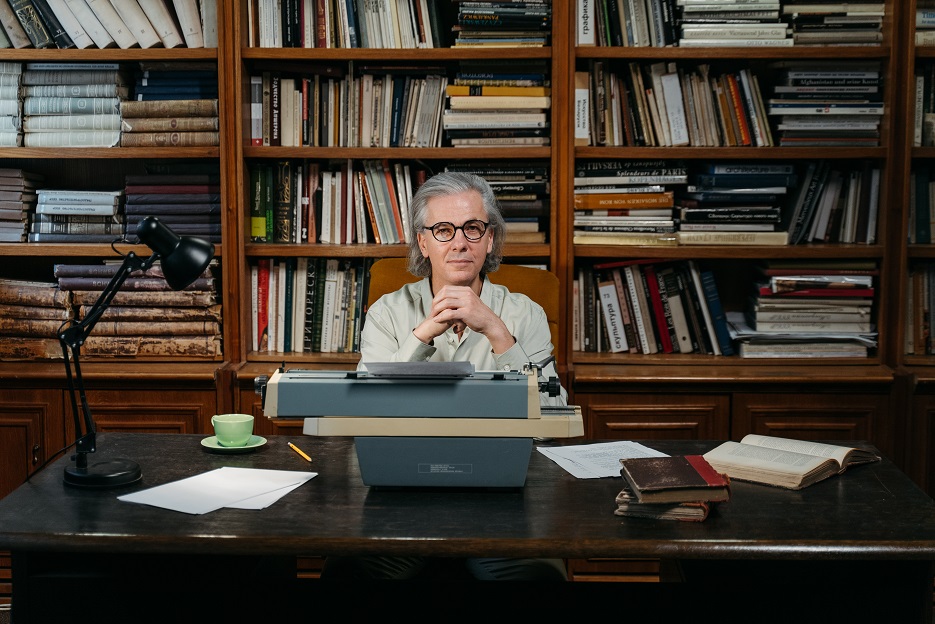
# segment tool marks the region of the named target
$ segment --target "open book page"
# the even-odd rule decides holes
[[[785,450],[825,458],[832,458],[840,465],[838,472],[844,472],[848,465],[875,461],[881,458],[867,451],[852,447],[847,447],[802,440],[798,440],[778,437],[749,434],[742,439],[740,443],[781,450]]]
[[[791,451],[735,442],[727,441],[704,455],[705,459],[718,471],[737,479],[765,483],[782,487],[797,489],[834,474],[838,471],[838,465],[835,459],[807,455]]]

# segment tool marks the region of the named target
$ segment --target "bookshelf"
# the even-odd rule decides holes
[[[162,432],[198,432],[210,427],[209,419],[226,401],[219,398],[215,381],[218,370],[224,367],[224,359],[184,358],[98,358],[82,357],[82,373],[88,385],[88,396],[101,430],[128,430]],[[0,364],[0,393],[6,407],[0,415],[0,427],[6,440],[3,453],[8,459],[0,485],[0,496],[12,490],[47,461],[59,455],[74,438],[67,396],[64,369],[60,358],[43,361],[5,361]],[[222,195],[228,200],[226,154],[228,133],[221,131],[221,145],[209,147],[120,148],[90,147],[54,148],[6,147],[0,149],[0,166],[42,173],[48,188],[123,189],[125,175],[144,173],[147,163],[207,163],[216,165],[221,174]],[[7,48],[0,50],[0,61],[13,62],[119,63],[122,69],[138,68],[140,63],[180,62],[216,67],[219,101],[227,101],[227,55],[218,51],[227,49],[229,32],[223,14],[217,25],[220,37],[216,47],[96,48],[59,50],[54,48]],[[43,243],[0,243],[2,277],[54,282],[53,268],[56,263],[87,263],[119,258],[108,244]],[[139,245],[123,245],[120,251],[149,255],[149,248]],[[224,245],[218,243],[216,255],[223,268]],[[236,303],[229,297],[223,305],[233,307]],[[218,301],[229,289],[219,289]]]
[[[897,258],[892,279],[897,280],[899,308],[898,338],[892,352],[893,361],[897,362],[905,385],[906,409],[910,416],[907,444],[911,450],[907,470],[920,486],[931,492],[935,481],[935,447],[933,421],[935,414],[935,359],[923,349],[910,345],[914,335],[922,332],[916,300],[918,296],[913,287],[911,275],[935,259],[935,246],[922,243],[904,234],[914,229],[914,209],[908,208],[902,215],[899,229],[892,241]],[[902,171],[915,172],[920,165],[927,165],[935,155],[935,149],[927,140],[918,145],[914,141],[914,120],[916,111],[915,74],[935,62],[935,48],[931,45],[916,45],[916,11],[921,9],[934,10],[925,0],[913,0],[906,3],[902,39],[906,44],[900,51],[904,72],[901,115],[906,120],[899,157],[899,166]],[[909,207],[915,194],[912,177],[905,175],[900,181],[902,195]],[[910,306],[914,317],[910,319]]]

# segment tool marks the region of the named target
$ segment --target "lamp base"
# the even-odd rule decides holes
[[[80,468],[76,466],[67,466],[64,471],[64,482],[71,486],[91,488],[106,488],[117,487],[134,483],[140,480],[142,476],[141,469],[138,463],[124,459],[112,459],[88,464],[86,468]]]

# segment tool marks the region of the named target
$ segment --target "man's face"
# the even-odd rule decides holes
[[[424,229],[418,234],[418,240],[423,256],[429,260],[432,266],[432,285],[436,293],[444,285],[476,286],[487,255],[491,251],[493,243],[493,231],[488,227],[483,236],[477,241],[468,240],[461,229],[456,230],[453,238],[446,242],[438,242],[430,230]],[[442,222],[449,222],[456,226],[462,226],[470,220],[487,221],[487,214],[484,208],[480,194],[474,191],[470,191],[431,199],[427,203],[426,227]]]

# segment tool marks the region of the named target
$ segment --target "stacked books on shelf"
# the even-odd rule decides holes
[[[222,355],[221,340],[221,313],[212,265],[189,286],[177,292],[167,285],[158,262],[147,271],[131,273],[95,327],[93,335],[88,337],[83,347],[83,354],[91,356],[172,357],[220,359]],[[121,265],[120,259],[97,264],[55,264],[53,270],[60,291],[70,291],[75,307],[75,319],[83,319]]]
[[[638,245],[678,245],[673,214],[674,189],[688,183],[688,169],[681,161],[612,161],[605,160],[585,161],[576,162],[574,182],[574,244]]]
[[[677,194],[679,226],[678,239],[681,245],[733,244],[744,245],[787,245],[789,233],[781,228],[782,212],[789,189],[797,186],[798,178],[793,165],[784,163],[777,164],[739,163],[711,163],[703,171],[689,174],[690,184]]]
[[[250,269],[252,291],[252,347],[254,351],[284,353],[322,352],[327,353],[359,351],[360,332],[364,318],[364,304],[367,298],[370,259],[316,258],[260,258]]]
[[[154,216],[181,236],[194,236],[216,243],[221,242],[221,223],[220,174],[196,173],[180,174],[132,174],[126,176],[124,190],[127,237],[132,242],[137,242],[136,227],[146,216]]]
[[[673,45],[677,39],[676,19],[675,12],[677,3],[664,0],[635,0],[631,2],[608,3],[591,0],[582,0],[578,5],[578,15],[577,44],[582,47],[590,45],[640,47],[648,46],[663,47]]]
[[[22,125],[22,64],[17,62],[0,62],[0,147],[18,147],[22,145],[23,138]]]
[[[465,161],[447,164],[446,170],[473,173],[487,180],[497,197],[506,225],[506,243],[546,243],[549,220],[550,185],[548,165],[544,162],[528,161],[493,162]]]
[[[779,70],[779,79],[773,90],[773,95],[767,102],[769,115],[774,116],[780,133],[780,146],[856,147],[877,147],[880,141],[879,124],[884,111],[883,94],[883,79],[878,62],[805,60],[801,61],[779,61],[771,65]]]
[[[32,173],[16,168],[0,168],[0,242],[22,242],[26,240],[31,221],[35,218],[34,214],[37,200],[36,187],[44,179],[41,175]]]
[[[616,497],[617,508],[615,514],[621,516],[690,521],[702,521],[707,518],[712,507],[719,503],[729,502],[731,495],[730,478],[714,469],[702,455],[684,455],[676,456],[626,458],[620,460],[621,467],[620,472],[626,484]]]
[[[915,44],[918,46],[928,46],[935,45],[935,2],[932,0],[916,0],[915,30]]]
[[[785,0],[782,4],[782,13],[790,19],[793,32],[792,36],[796,45],[819,45],[830,46],[853,45],[879,45],[882,41],[882,23],[885,12],[885,3],[869,0],[843,3],[813,2],[809,0]]]
[[[932,342],[932,328],[931,313],[935,299],[935,265],[928,262],[921,262],[910,266],[908,276],[908,286],[907,291],[910,303],[906,308],[904,346],[904,354],[929,355],[935,352]]]
[[[789,216],[788,227],[790,244],[833,242],[870,244],[875,243],[880,195],[880,170],[878,165],[869,161],[845,163],[822,160],[808,162],[791,209],[786,212]]]
[[[169,126],[189,128],[217,126],[219,117],[217,99],[196,99],[146,100],[142,101],[132,100],[123,101],[120,106],[122,134],[120,138],[120,145],[124,147],[168,147],[219,146],[219,132],[215,130],[155,130],[154,128]]]
[[[747,68],[712,75],[707,63],[689,69],[674,62],[661,62],[646,64],[631,62],[624,67],[616,67],[603,60],[590,60],[588,73],[576,72],[576,98],[580,98],[575,107],[588,110],[589,145],[615,146],[772,146],[773,140],[757,77]]]
[[[39,188],[37,192],[37,203],[27,239],[30,242],[53,243],[110,243],[125,236],[125,220],[123,212],[123,190],[96,190]]]
[[[74,317],[71,293],[59,289],[57,283],[9,279],[0,279],[0,337],[0,356],[5,360],[59,359],[63,357],[62,348],[56,336],[63,324]]]
[[[551,31],[551,0],[537,0],[511,3],[462,0],[458,5],[456,24],[452,30],[455,34],[454,47],[488,48],[495,47],[542,47],[548,45]]]
[[[126,76],[118,63],[81,63],[31,62],[26,64],[23,74],[23,112],[24,146],[29,147],[113,147],[120,143],[120,104],[127,97]]]
[[[317,2],[288,1],[283,3],[255,2],[248,3],[249,12],[248,46],[255,47],[286,48],[297,47],[316,48],[416,48],[447,47],[445,24],[451,24],[447,4],[424,0],[395,0],[391,2],[368,2],[337,0],[321,0]]]
[[[550,145],[550,127],[551,93],[547,67],[543,60],[535,59],[512,59],[508,62],[479,60],[462,60],[453,82],[453,89],[447,93],[447,105],[442,116],[442,128],[448,141],[455,146],[485,146]],[[515,90],[492,92],[487,87],[533,88],[521,95]]]
[[[691,0],[685,2],[679,1],[681,23],[678,43],[679,47],[765,47],[790,46],[795,43],[785,14],[780,19],[780,8],[786,5],[776,0],[747,0],[741,3],[725,3],[695,2]]]
[[[78,49],[119,47],[124,48],[178,47],[183,46],[191,48],[216,47],[217,14],[216,0],[137,0],[111,3],[104,0],[13,0],[0,4],[0,20],[2,24],[7,44],[0,47]],[[211,35],[211,45],[207,45],[202,31]]]
[[[171,69],[145,69],[147,64],[143,63],[141,69],[136,73],[130,99],[139,101],[166,100],[216,99],[218,95],[218,74],[216,68],[208,69],[197,69],[189,68],[183,63],[179,63],[177,68]]]
[[[692,353],[716,355],[730,355],[734,353],[725,316],[713,275],[710,271],[701,269],[694,260],[679,262],[648,260],[624,260],[579,267],[574,281],[573,348],[584,352],[639,353]]]
[[[871,262],[859,261],[768,261],[759,267],[754,290],[744,311],[727,313],[732,334],[740,343],[739,350],[741,357],[778,358],[787,357],[866,357],[869,349],[876,347],[877,333],[872,316],[875,290],[874,281],[880,270]]]

